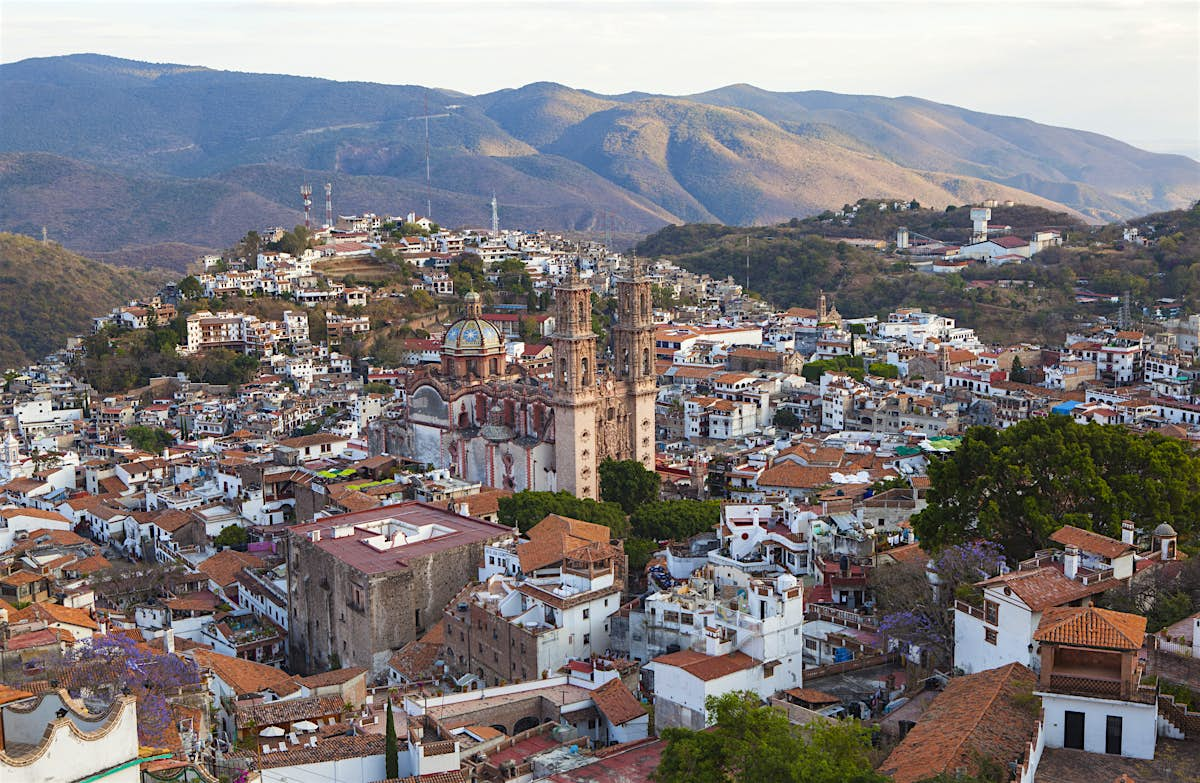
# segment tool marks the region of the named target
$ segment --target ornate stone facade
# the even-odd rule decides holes
[[[565,490],[582,497],[598,498],[598,466],[603,459],[635,459],[654,469],[654,409],[656,386],[653,363],[653,327],[650,285],[635,264],[618,285],[618,310],[613,329],[613,366],[604,367],[597,357],[597,336],[592,330],[591,288],[574,274],[555,290],[556,329],[551,338],[555,370],[549,386],[515,365],[506,364],[497,329],[483,317],[478,295],[467,294],[467,314],[447,330],[439,369],[416,373],[406,386],[406,405],[399,418],[375,423],[369,433],[372,453],[393,453],[454,472],[465,479],[514,490]]]

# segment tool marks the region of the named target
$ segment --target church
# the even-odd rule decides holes
[[[555,330],[551,337],[554,371],[548,383],[507,362],[503,334],[483,316],[481,297],[472,291],[465,296],[465,316],[448,327],[442,343],[440,364],[415,372],[405,386],[406,403],[399,418],[374,423],[368,435],[373,453],[390,453],[444,469],[468,481],[512,490],[567,491],[579,497],[598,498],[598,465],[605,459],[635,459],[654,470],[654,409],[656,397],[651,287],[634,259],[627,274],[617,281],[618,303],[609,358],[602,362],[591,320],[591,287],[574,271],[554,290]]]

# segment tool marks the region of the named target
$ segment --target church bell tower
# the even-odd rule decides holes
[[[614,362],[617,379],[624,382],[625,404],[630,431],[628,437],[632,448],[628,458],[636,459],[650,470],[654,470],[654,414],[657,391],[655,367],[653,308],[650,282],[642,272],[639,260],[635,257],[631,262],[629,274],[617,282],[618,298],[617,322],[613,330]]]
[[[591,287],[579,279],[573,267],[566,280],[555,289],[555,330],[551,337],[554,365],[552,399],[555,421],[555,463],[558,489],[570,492],[578,497],[598,499],[598,478],[596,468],[596,435],[598,391],[596,376],[596,337],[591,324]]]

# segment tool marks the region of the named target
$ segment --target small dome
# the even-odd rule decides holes
[[[443,342],[443,351],[453,356],[488,354],[504,351],[504,340],[498,328],[489,322],[479,318],[466,318],[455,322],[446,332]]]
[[[1167,523],[1163,523],[1154,529],[1153,534],[1156,537],[1162,538],[1171,537],[1177,537],[1177,534],[1173,527]]]
[[[476,302],[481,300],[481,295],[474,291],[468,291],[464,296],[464,301],[469,302]]]

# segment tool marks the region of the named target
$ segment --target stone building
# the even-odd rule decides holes
[[[326,670],[334,664],[366,667],[374,673],[384,670],[393,651],[419,637],[439,620],[448,602],[475,577],[486,546],[512,534],[507,528],[420,502],[407,502],[330,517],[289,529],[287,541],[290,604],[289,647],[292,670],[303,673]]]
[[[653,470],[656,381],[653,362],[653,312],[649,282],[635,262],[628,277],[618,280],[618,309],[612,329],[612,361],[601,365],[591,318],[591,288],[573,272],[555,291],[555,330],[551,336],[554,370],[548,382],[519,363],[507,363],[502,330],[485,318],[477,293],[465,296],[466,314],[448,328],[443,340],[440,365],[414,373],[406,386],[406,405],[398,418],[374,421],[368,435],[372,453],[389,452],[440,468],[449,468],[464,479],[510,490],[569,491],[581,497],[598,497],[598,466],[604,458],[636,459]]]

